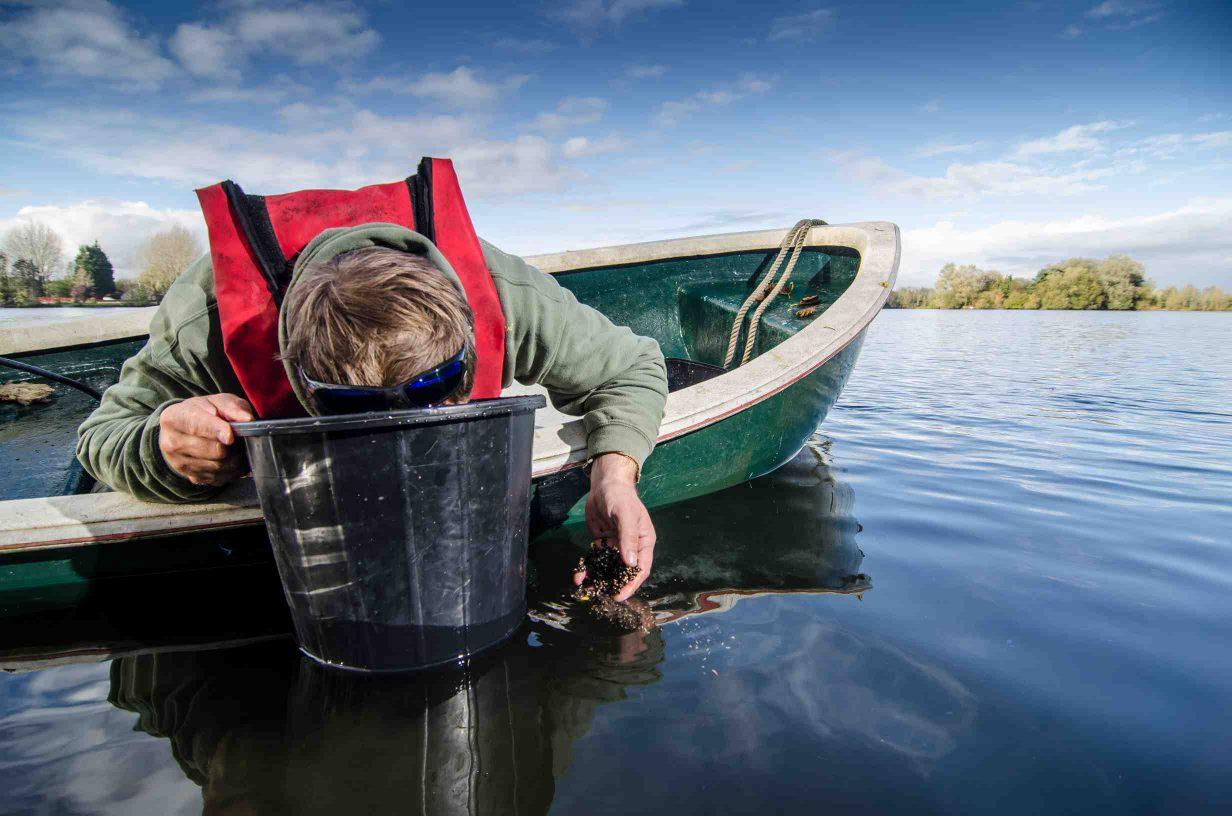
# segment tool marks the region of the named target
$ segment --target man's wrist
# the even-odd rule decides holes
[[[586,468],[590,476],[592,483],[598,480],[607,480],[626,481],[630,484],[636,484],[640,479],[640,466],[636,459],[626,454],[619,452],[605,452],[592,457],[587,463]]]

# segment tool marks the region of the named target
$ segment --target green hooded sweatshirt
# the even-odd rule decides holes
[[[667,390],[664,359],[656,342],[610,322],[603,314],[581,303],[551,277],[485,242],[480,242],[506,319],[503,383],[543,384],[558,411],[583,417],[589,456],[618,451],[641,463],[652,450],[662,417]],[[101,404],[80,427],[77,454],[85,470],[105,485],[147,501],[186,502],[210,499],[220,488],[195,485],[169,468],[159,449],[159,421],[163,409],[187,398],[218,393],[245,394],[224,352],[210,257],[206,255],[187,269],[169,289],[152,320],[149,340],[139,353],[124,364],[118,382],[105,391]],[[325,230],[304,249],[295,265],[290,286],[294,286],[309,263],[324,261],[344,252],[365,247],[387,247],[424,254],[460,288],[458,276],[437,248],[424,236],[391,223]],[[296,393],[303,399],[295,372],[289,372]],[[279,347],[285,346],[285,328],[280,318]]]

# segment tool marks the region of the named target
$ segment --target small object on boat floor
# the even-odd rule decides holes
[[[27,406],[33,403],[49,403],[54,393],[53,387],[43,384],[22,382],[0,385],[0,402],[12,402]]]
[[[802,319],[814,315],[817,311],[818,306],[807,306],[799,309],[795,312],[795,316]]]
[[[815,294],[806,296],[799,301],[798,306],[802,307],[816,306],[820,304],[820,299],[818,295]]]
[[[794,281],[789,281],[780,293],[780,296],[790,297],[794,289]]]

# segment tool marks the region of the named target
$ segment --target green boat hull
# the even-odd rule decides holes
[[[651,509],[712,493],[770,472],[795,456],[838,398],[859,354],[863,330],[825,362],[718,420],[660,443],[645,465],[639,491]],[[722,363],[732,316],[773,253],[759,251],[558,273],[560,283],[616,322],[658,339],[666,356],[713,365]],[[0,555],[0,615],[44,605],[56,606],[83,602],[104,581],[148,573],[214,570],[223,583],[228,569],[269,561],[270,555],[262,528],[216,530],[159,539],[100,543]],[[47,408],[11,409],[0,438],[0,450],[27,450],[35,436],[40,448],[26,452],[33,464],[0,473],[5,499],[50,495],[73,489],[72,430],[91,406],[71,393]],[[537,537],[580,522],[588,483],[578,467],[535,480],[532,531]],[[855,279],[859,258],[847,249],[806,250],[792,278],[797,298],[807,292],[819,296],[821,314]],[[141,345],[130,342],[25,357],[28,361],[71,375],[86,373],[92,384],[103,385],[118,374],[118,364]],[[808,325],[789,298],[782,298],[764,316],[755,350],[762,354]],[[54,421],[40,421],[40,411],[55,410]]]

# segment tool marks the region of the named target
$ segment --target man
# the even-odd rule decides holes
[[[366,224],[323,231],[297,255],[278,316],[278,347],[292,390],[306,411],[319,414],[330,384],[379,387],[403,386],[425,371],[474,371],[474,320],[458,276],[433,243],[417,232],[392,224]],[[667,392],[664,360],[656,342],[618,326],[520,259],[483,242],[482,255],[496,292],[505,325],[502,381],[543,384],[558,410],[582,416],[587,435],[591,486],[585,513],[590,534],[618,546],[626,563],[641,568],[637,577],[617,599],[630,597],[650,573],[655,539],[652,522],[635,489],[641,465],[654,446]],[[188,268],[171,287],[154,317],[148,344],[123,366],[120,378],[79,430],[78,456],[85,469],[102,483],[147,501],[203,501],[246,471],[242,450],[228,422],[253,420],[255,414],[225,349],[213,264],[207,255]],[[434,402],[466,400],[471,386],[465,377]]]

